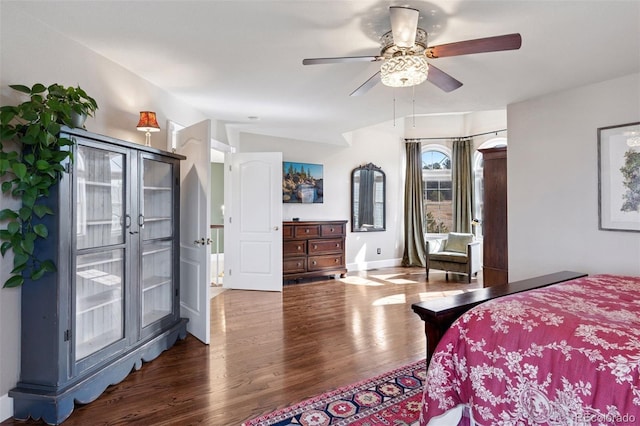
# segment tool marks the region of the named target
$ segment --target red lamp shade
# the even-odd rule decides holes
[[[137,130],[141,131],[152,132],[156,132],[160,131],[160,127],[157,122],[156,113],[149,111],[140,111],[140,117],[139,121],[137,125]]]

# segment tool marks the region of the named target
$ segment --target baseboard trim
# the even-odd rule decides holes
[[[0,421],[4,421],[12,417],[13,417],[13,399],[8,396],[8,394],[0,395]]]
[[[395,259],[388,259],[376,261],[362,262],[351,263],[346,265],[349,272],[350,271],[365,271],[379,268],[390,267],[394,267],[401,266],[402,260],[400,257]]]

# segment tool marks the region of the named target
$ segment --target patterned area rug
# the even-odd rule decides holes
[[[288,425],[323,426],[355,425],[360,426],[389,425],[398,426],[418,424],[421,406],[422,389],[426,378],[426,364],[423,360],[373,378],[323,394],[294,405],[245,422],[242,426],[284,426]]]

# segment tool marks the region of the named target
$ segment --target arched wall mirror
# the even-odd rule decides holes
[[[385,206],[386,194],[386,177],[384,172],[378,167],[371,163],[355,168],[352,172],[352,201],[351,199],[352,215],[351,228],[352,232],[361,232],[384,231],[386,224]]]

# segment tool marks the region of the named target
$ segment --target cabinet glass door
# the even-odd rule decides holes
[[[120,249],[101,253],[81,255],[77,257],[76,266],[76,328],[75,337],[76,359],[81,359],[124,337],[123,324],[123,280],[124,250]]]
[[[142,265],[143,263],[142,274],[143,278],[142,283],[142,326],[144,327],[172,313],[172,263],[172,241],[150,241],[143,244]]]
[[[75,160],[77,170],[75,179],[76,203],[76,243],[77,255],[75,261],[76,267],[75,290],[75,329],[74,336],[76,360],[89,356],[112,343],[124,338],[124,280],[125,256],[124,219],[123,215],[125,195],[123,183],[126,178],[124,166],[126,158],[124,154],[79,144]]]
[[[100,247],[108,245],[124,243],[124,220],[123,216],[124,206],[123,202],[124,196],[124,154],[80,145],[75,160],[77,164],[76,193],[76,248],[80,250],[85,248]]]
[[[174,199],[173,186],[173,165],[143,157],[142,164],[142,189],[141,206],[143,226],[141,230],[142,240],[142,327],[149,325],[173,313],[173,277],[172,238]]]
[[[173,193],[173,169],[172,164],[143,158],[143,196],[141,209],[144,222],[144,226],[141,231],[144,240],[163,238],[170,238],[172,234]]]

